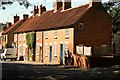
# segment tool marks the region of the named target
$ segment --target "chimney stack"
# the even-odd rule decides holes
[[[29,17],[29,15],[28,14],[24,14],[23,16],[23,20],[27,20]]]
[[[55,0],[54,5],[54,11],[58,11],[62,6],[62,0]]]
[[[71,8],[71,0],[63,0],[63,2],[62,9],[65,10]]]
[[[17,13],[15,17],[14,15],[14,24],[19,20],[19,16],[17,16]]]
[[[8,21],[7,26],[9,29],[12,25],[12,23],[10,22],[9,23]]]
[[[46,7],[41,5],[40,4],[39,15],[40,15],[44,12],[46,11]]]
[[[2,31],[6,30],[8,28],[6,26],[2,26]]]
[[[102,0],[89,0],[89,6],[93,6],[97,4],[101,4]]]
[[[39,11],[38,6],[35,5],[34,8],[33,15],[34,17],[37,13],[38,14]]]

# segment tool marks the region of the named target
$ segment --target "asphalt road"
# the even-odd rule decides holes
[[[15,62],[2,62],[2,80],[98,80],[96,79],[101,80],[120,80],[120,66],[118,65],[119,66],[115,66],[100,68],[85,69],[77,68],[73,68],[65,66],[52,66],[38,65],[26,64]]]

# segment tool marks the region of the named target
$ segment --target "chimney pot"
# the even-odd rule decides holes
[[[19,20],[19,16],[17,16],[17,13],[15,17],[14,15],[14,24]]]
[[[40,15],[44,12],[46,11],[46,7],[41,5],[40,4],[39,15]]]
[[[34,17],[37,13],[38,14],[39,11],[38,6],[35,5],[34,8],[33,13]]]

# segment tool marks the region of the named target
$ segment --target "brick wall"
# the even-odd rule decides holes
[[[24,60],[28,60],[27,50],[26,39],[26,33],[22,33],[18,34],[18,46],[17,44],[18,50],[18,57],[23,56]]]
[[[73,33],[74,29],[72,28],[67,29],[69,30],[69,38],[65,39],[65,29],[53,30],[43,31],[43,63],[46,64],[60,64],[60,44],[63,44],[63,64],[64,62],[64,52],[65,44],[68,44],[68,48],[70,53],[73,54]],[[50,63],[50,46],[52,46],[52,60]],[[54,33],[56,30],[57,32],[57,37],[55,40]],[[48,37],[46,40],[46,32],[48,32]],[[57,46],[56,52],[57,51],[56,53],[55,51],[55,46]],[[46,47],[47,45],[47,49]]]
[[[75,28],[75,46],[81,44],[83,44],[87,46],[100,47],[102,45],[106,45],[111,46],[111,23],[109,15],[105,12],[102,6],[94,6],[90,8],[87,12],[87,13],[84,14],[80,20],[76,23]],[[79,23],[83,23],[83,29],[79,29]]]
[[[108,45],[106,46],[111,47],[111,20],[109,15],[108,14],[101,5],[95,5],[97,6],[93,6],[80,18],[82,19],[78,20],[74,26],[75,26],[74,35],[75,36],[74,39],[75,46],[74,47],[76,51],[76,46],[80,44],[82,44],[86,46],[92,46],[94,49],[93,50],[96,48],[101,47],[103,45]],[[81,62],[77,60],[80,58],[80,55],[74,54],[74,65],[79,66],[78,64]],[[79,29],[80,27],[79,23],[82,23],[83,24],[83,28],[81,29]],[[95,52],[94,54],[96,54]]]
[[[42,31],[38,31],[37,33],[36,31],[36,46],[35,57],[36,55],[35,60],[37,62],[42,62],[43,61],[42,57],[43,59],[43,55],[41,54],[43,54],[42,49]]]

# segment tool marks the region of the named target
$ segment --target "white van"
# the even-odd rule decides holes
[[[0,54],[1,56],[1,60],[7,61],[5,60],[7,59],[11,59],[11,61],[15,60],[16,62],[17,56],[17,49],[15,48],[8,48],[4,49],[4,52]]]

